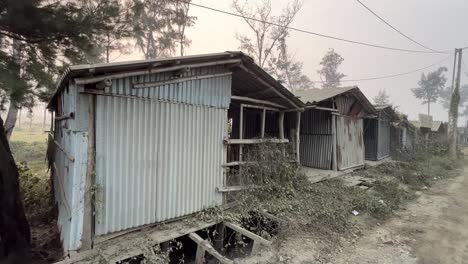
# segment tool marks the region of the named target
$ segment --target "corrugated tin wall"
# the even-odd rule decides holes
[[[222,197],[215,189],[222,186],[223,172],[222,168],[223,156],[223,139],[227,118],[227,109],[165,102],[140,98],[129,98],[106,96],[98,96],[97,109],[96,173],[98,193],[96,224],[96,234],[100,235],[162,221],[196,212],[222,203]],[[223,88],[231,88],[225,84]],[[222,97],[220,105],[224,105]]]
[[[58,208],[58,224],[63,245],[64,251],[75,250],[79,249],[81,245],[81,238],[83,222],[83,199],[84,181],[86,173],[87,151],[87,132],[76,130],[78,116],[77,119],[68,119],[56,123],[54,134],[55,140],[69,153],[74,157],[74,161],[69,160],[63,152],[56,145],[54,148],[55,153],[54,157],[53,174],[54,192]],[[64,114],[71,112],[76,112],[80,107],[77,91],[71,88],[60,95],[61,107]],[[80,114],[87,114],[85,111]]]
[[[362,119],[356,119],[351,117],[345,116],[337,116],[336,120],[337,146],[337,164],[338,170],[342,170],[358,166],[364,165],[364,153],[363,130],[363,123]]]
[[[377,159],[379,160],[387,157],[390,156],[390,125],[389,121],[383,120],[379,120],[378,123],[378,144]]]
[[[172,71],[166,73],[162,73],[143,75],[117,79],[112,82],[112,86],[105,89],[106,93],[110,94],[132,96],[147,98],[158,99],[166,101],[179,102],[195,105],[204,105],[208,106],[228,108],[230,103],[231,89],[231,80],[232,76],[226,76],[211,78],[207,78],[195,80],[188,80],[180,82],[144,88],[133,88],[134,84],[151,83],[172,80],[175,78]],[[184,78],[188,77],[224,73],[230,73],[222,66],[212,66],[214,67],[192,68],[182,73],[180,78]]]
[[[332,120],[331,113],[329,112],[314,110],[310,110],[302,113],[301,119],[300,138],[300,153],[301,165],[311,167],[325,169],[331,169],[332,167],[333,144],[332,127]]]

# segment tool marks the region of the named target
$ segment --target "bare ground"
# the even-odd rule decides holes
[[[466,160],[463,172],[457,177],[439,181],[429,189],[416,194],[420,197],[409,203],[392,218],[381,225],[377,224],[371,228],[365,229],[358,239],[349,239],[343,242],[341,247],[334,249],[330,252],[324,251],[325,245],[313,238],[290,238],[278,248],[264,251],[258,255],[238,262],[243,263],[322,263],[345,264],[349,263],[408,264],[468,264],[468,160]]]

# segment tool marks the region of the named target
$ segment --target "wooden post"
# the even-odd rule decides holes
[[[197,248],[195,262],[195,264],[204,264],[204,260],[205,252],[204,248],[200,245],[198,245]]]
[[[284,111],[280,111],[282,112],[279,112],[279,135],[280,139],[284,139]]]
[[[300,164],[300,130],[301,116],[301,112],[297,112],[296,132],[296,144],[297,160]]]
[[[332,168],[335,172],[336,171],[338,170],[337,159],[337,140],[336,121],[336,115],[334,115],[332,114],[332,153],[333,153],[332,158]]]
[[[219,223],[216,227],[216,234],[214,238],[214,247],[216,250],[221,252],[223,250],[224,244],[225,231],[225,227],[223,223]]]
[[[263,109],[262,115],[261,128],[261,138],[264,138],[265,134],[265,130],[266,116],[266,109]]]
[[[88,107],[89,111],[88,138],[88,147],[87,154],[88,158],[87,163],[87,167],[85,183],[84,204],[84,208],[83,231],[81,241],[81,250],[87,250],[93,248],[94,226],[94,208],[94,195],[93,191],[95,182],[95,146],[96,140],[95,136],[96,114],[96,95],[90,95]]]
[[[243,113],[244,107],[241,103],[240,110],[240,116],[239,121],[240,119],[239,128],[239,139],[243,139]],[[243,146],[241,143],[239,146],[239,160],[237,161],[242,162],[243,160]],[[239,185],[242,185],[243,183],[241,175],[241,171],[242,167],[240,166],[239,165],[238,172]]]

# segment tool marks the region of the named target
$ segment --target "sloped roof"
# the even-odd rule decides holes
[[[216,53],[188,56],[184,56],[165,58],[108,63],[89,64],[69,66],[62,75],[53,96],[49,102],[48,108],[53,108],[58,94],[65,88],[69,81],[75,78],[88,77],[95,77],[99,78],[121,73],[143,71],[150,73],[162,69],[169,69],[175,66],[182,66],[191,67],[194,65],[201,65],[213,62],[221,64],[227,61],[232,61],[237,59],[239,63],[232,63],[230,68],[233,72],[233,87],[235,82],[241,93],[247,92],[264,87],[259,99],[263,99],[283,103],[292,108],[299,108],[303,107],[302,102],[298,99],[278,81],[256,64],[252,58],[239,51]]]
[[[432,128],[433,117],[429,115],[421,114],[419,114],[419,117],[420,127],[427,128],[433,129]]]
[[[443,123],[442,121],[433,121],[432,124],[431,131],[434,132],[438,132],[440,128]]]
[[[396,121],[400,120],[400,118],[398,114],[395,111],[391,105],[374,105],[374,108],[380,113],[384,113],[389,117],[391,121]]]
[[[376,113],[376,110],[367,98],[357,86],[352,86],[350,87],[341,87],[321,89],[310,89],[294,91],[293,92],[304,104],[309,105],[313,105],[326,100],[334,97],[340,95],[347,93],[353,94],[363,105],[367,112],[372,113]]]

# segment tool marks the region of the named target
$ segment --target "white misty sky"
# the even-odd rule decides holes
[[[452,50],[456,47],[468,47],[468,0],[365,0],[364,3],[400,30],[425,45],[438,50]],[[446,54],[428,54],[406,53],[361,46],[337,41],[292,31],[288,42],[291,52],[295,53],[295,58],[304,63],[304,73],[314,80],[320,80],[317,72],[320,60],[328,49],[332,48],[345,58],[340,70],[350,79],[368,78],[411,71],[432,64],[445,58]],[[304,0],[304,5],[291,26],[353,40],[400,48],[421,50],[422,48],[411,42],[388,27],[361,6],[354,0]],[[192,6],[189,13],[198,17],[195,26],[187,30],[187,36],[192,40],[192,44],[187,50],[187,54],[196,54],[238,50],[239,43],[235,38],[236,33],[250,32],[242,18],[233,17]],[[426,107],[418,100],[414,98],[410,89],[416,86],[422,72],[409,75],[388,79],[344,84],[359,86],[370,100],[382,89],[386,90],[395,104],[412,119],[417,118],[417,113],[427,113]],[[230,0],[192,0],[198,4],[205,5],[224,10],[232,11]],[[447,120],[447,112],[438,103],[430,108],[435,120]],[[440,66],[446,66],[449,70],[446,74],[450,85],[452,73],[453,57],[427,71],[436,69]],[[282,0],[273,0],[273,12],[278,15],[288,1]],[[142,59],[141,54],[134,53],[126,56],[122,56],[117,60]],[[468,82],[467,76],[463,75],[462,84]],[[253,3],[261,0],[249,0]],[[468,57],[468,51],[464,57]]]

